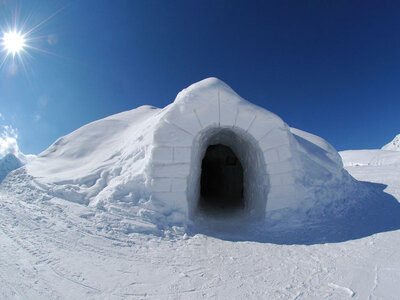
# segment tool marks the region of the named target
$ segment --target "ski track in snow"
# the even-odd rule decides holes
[[[83,205],[45,196],[39,191],[26,191],[15,182],[14,194],[0,189],[0,299],[77,299],[81,298],[120,299],[272,299],[397,299],[400,292],[400,253],[397,248],[400,243],[400,230],[379,233],[359,239],[335,243],[318,243],[311,245],[285,245],[248,241],[231,241],[200,234],[190,236],[172,232],[163,236],[136,233],[126,234],[119,232],[108,233],[94,211]],[[400,171],[394,167],[348,167],[348,169],[357,179],[388,184],[387,191],[399,199]]]

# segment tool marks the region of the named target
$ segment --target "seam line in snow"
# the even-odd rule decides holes
[[[178,177],[174,176],[172,177],[162,176],[158,176],[158,177],[156,176],[151,177],[154,179],[182,179],[182,177]]]
[[[236,127],[237,119],[239,113],[239,109],[237,108],[235,117],[235,121],[232,127],[232,128],[235,127]]]
[[[284,146],[288,146],[291,144],[288,142],[286,142],[281,144],[270,146],[267,147],[269,148],[262,149],[262,151],[263,153],[273,149],[276,150],[278,150],[276,149]],[[278,155],[279,157],[279,152]]]
[[[167,166],[176,165],[190,165],[190,163],[184,162],[178,162],[166,163],[154,162],[154,166],[164,166],[169,165]]]
[[[262,137],[257,140],[257,142],[259,142],[271,132],[274,128],[272,128],[266,132]]]
[[[220,107],[220,92],[218,89],[218,99],[217,97],[218,101],[218,125],[220,128],[220,118],[221,114]]]
[[[194,135],[185,129],[172,122],[169,120],[165,120],[165,122],[172,125],[188,134],[192,136]]]
[[[254,122],[257,117],[257,115],[254,115],[254,117],[251,122],[246,131],[247,133],[249,129],[250,129]]]
[[[196,109],[193,110],[196,116],[197,120],[199,123],[201,129],[205,128],[203,127],[201,122],[198,116]]]

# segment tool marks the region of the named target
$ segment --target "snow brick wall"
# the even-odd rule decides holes
[[[289,128],[279,117],[244,100],[225,84],[218,79],[210,78],[193,85],[181,92],[161,120],[154,134],[154,147],[152,151],[152,189],[154,197],[166,202],[174,203],[175,208],[182,211],[185,215],[192,216],[198,203],[200,195],[200,186],[201,163],[208,145],[221,144],[231,147],[243,165],[244,173],[244,194],[245,208],[251,215],[264,217],[268,198],[268,207],[273,208],[285,207],[288,203],[282,203],[283,196],[293,190],[294,181],[293,174],[295,165],[292,160],[291,137]]]
[[[191,218],[196,211],[200,197],[201,164],[208,146],[220,143],[231,148],[243,165],[244,175],[244,210],[251,216],[262,219],[268,211],[283,209],[298,209],[300,205],[307,208],[312,207],[315,196],[309,189],[315,180],[320,181],[326,179],[327,189],[332,179],[338,183],[342,181],[343,172],[341,160],[335,149],[322,139],[296,129],[291,129],[278,116],[243,99],[224,83],[216,78],[209,78],[193,85],[179,93],[174,103],[168,107],[155,130],[151,158],[151,188],[153,196],[161,201],[173,204],[174,209]],[[314,149],[307,145],[300,146],[299,141],[313,145]],[[308,176],[308,183],[303,180],[303,176]],[[302,203],[307,198],[308,204]],[[320,145],[312,144],[318,141]],[[316,171],[316,165],[321,169]],[[317,157],[326,154],[325,157]],[[307,155],[312,157],[307,159]]]

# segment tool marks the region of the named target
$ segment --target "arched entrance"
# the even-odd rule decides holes
[[[243,180],[243,168],[241,163],[230,147],[220,144],[216,144],[208,146],[208,147],[202,160],[201,173],[199,208],[204,210],[211,209],[221,210],[240,209],[244,209]]]
[[[264,218],[269,186],[269,179],[266,171],[263,153],[255,139],[247,132],[239,128],[211,127],[200,132],[193,140],[191,159],[191,169],[187,181],[187,194],[189,213],[189,217],[206,216],[221,218],[240,215],[245,217],[258,218]]]

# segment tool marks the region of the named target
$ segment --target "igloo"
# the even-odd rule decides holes
[[[250,220],[259,220],[267,216],[276,219],[289,211],[293,213],[309,212],[334,203],[333,207],[338,207],[347,200],[352,192],[357,191],[357,183],[343,168],[341,159],[336,150],[322,138],[288,126],[280,117],[243,99],[221,80],[214,78],[208,78],[190,86],[179,93],[174,102],[162,109],[146,106],[111,116],[84,126],[66,136],[59,139],[25,168],[35,184],[54,196],[122,215],[158,223],[163,217],[170,224],[181,224],[192,220],[209,206],[217,210],[240,211]]]
[[[152,183],[151,187],[153,196],[163,202],[172,203],[188,217],[192,218],[201,204],[206,201],[208,205],[213,205],[212,201],[216,202],[218,206],[229,207],[229,198],[248,215],[255,218],[263,218],[267,211],[275,211],[283,209],[309,209],[317,201],[315,193],[324,194],[334,185],[349,179],[342,167],[341,158],[333,147],[323,139],[300,130],[291,128],[276,115],[241,98],[226,84],[215,78],[210,78],[196,83],[179,93],[173,104],[167,108],[154,133],[151,171]],[[210,179],[227,185],[224,190],[211,191],[208,195],[204,186],[205,168],[205,161],[210,149],[223,146],[228,151],[220,151],[219,157],[213,159],[215,166],[212,172],[218,174]],[[320,201],[329,201],[333,196],[323,195],[329,198]],[[235,171],[237,164],[243,171]],[[236,189],[236,195],[230,190]],[[226,176],[234,177],[225,179]]]
[[[154,147],[152,151],[152,189],[154,197],[166,202],[175,202],[191,218],[202,201],[201,184],[202,171],[202,163],[211,146],[219,145],[227,147],[233,152],[237,161],[242,165],[243,173],[243,209],[256,217],[262,217],[265,213],[268,198],[268,208],[274,208],[286,206],[273,196],[287,194],[294,183],[293,179],[294,165],[290,145],[290,131],[288,126],[277,116],[240,98],[233,90],[219,80],[212,78],[198,83],[181,92],[166,114],[161,118],[160,123],[154,134]]]

